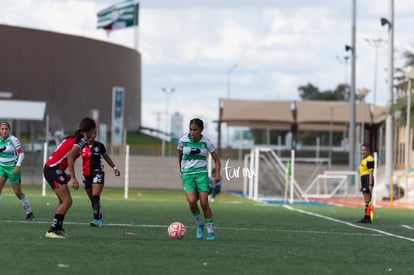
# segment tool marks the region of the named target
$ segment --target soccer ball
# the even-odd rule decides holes
[[[186,230],[185,225],[179,222],[174,222],[170,224],[168,228],[168,236],[172,239],[181,239],[185,236]]]

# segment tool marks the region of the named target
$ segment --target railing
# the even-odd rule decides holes
[[[311,183],[306,187],[304,192],[308,197],[321,198],[331,198],[335,196],[341,196],[345,197],[348,196],[350,191],[351,191],[353,195],[358,193],[357,184],[348,184],[354,182],[358,178],[358,173],[354,171],[325,171],[323,174],[317,175]]]
[[[243,183],[244,183],[243,192],[245,196],[256,201],[260,201],[264,199],[264,195],[259,193],[260,186],[264,184],[263,180],[259,184],[259,180],[262,177],[261,172],[266,171],[271,180],[271,184],[281,192],[273,195],[277,196],[286,202],[293,203],[295,199],[298,199],[307,201],[307,197],[294,178],[294,153],[292,150],[292,156],[291,169],[285,166],[281,158],[280,159],[271,148],[261,147],[253,148],[250,153],[245,156],[244,163],[245,168],[252,172],[253,172],[251,177],[245,177]]]

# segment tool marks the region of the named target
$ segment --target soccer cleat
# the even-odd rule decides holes
[[[370,217],[366,217],[362,218],[362,219],[357,222],[359,223],[371,223],[371,221]]]
[[[69,236],[65,231],[64,229],[59,229],[61,230],[56,230],[56,234],[57,234],[66,238],[70,237]]]
[[[90,225],[93,227],[102,227],[103,225],[103,220],[101,219],[94,219],[94,220],[90,222]]]
[[[64,235],[60,233],[62,232],[56,231],[50,231],[52,232],[47,231],[45,235],[46,238],[59,239],[64,239],[67,237]]]
[[[215,233],[208,233],[208,235],[206,239],[207,240],[216,240],[216,238]]]
[[[203,225],[199,225],[198,227],[197,225],[196,232],[196,238],[199,239],[203,239],[204,235],[204,227]]]
[[[32,221],[34,219],[34,215],[32,211],[31,213],[27,214],[25,220],[26,221]]]

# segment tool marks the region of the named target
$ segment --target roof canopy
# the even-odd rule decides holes
[[[46,102],[35,101],[13,100],[0,100],[0,111],[1,109],[0,117],[3,119],[29,120],[36,120],[40,121],[44,119],[45,110]]]
[[[291,111],[291,101],[261,101],[239,100],[231,100],[223,99],[220,106],[222,110],[221,121],[230,126],[244,126],[252,128],[261,128],[284,129],[290,129],[291,125],[294,121]]]
[[[220,110],[220,121],[225,123],[229,126],[243,126],[251,128],[261,128],[287,130],[295,123],[300,130],[314,130],[327,131],[331,129],[338,131],[346,130],[349,126],[350,118],[350,103],[343,101],[261,101],[251,100],[221,99]],[[357,102],[355,108],[355,124],[371,124],[379,124],[385,121],[386,113],[386,108],[365,103]]]

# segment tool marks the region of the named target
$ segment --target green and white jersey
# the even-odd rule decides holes
[[[16,163],[18,158],[18,154],[22,153],[23,152],[21,144],[18,138],[12,135],[9,135],[9,137],[5,139],[0,138],[0,165],[4,167],[7,166],[14,166]]]
[[[213,153],[216,149],[212,142],[202,134],[199,141],[192,141],[189,134],[188,134],[181,137],[178,142],[177,149],[183,153],[181,164],[181,169],[183,174],[192,174],[207,171],[207,157],[208,152]]]

